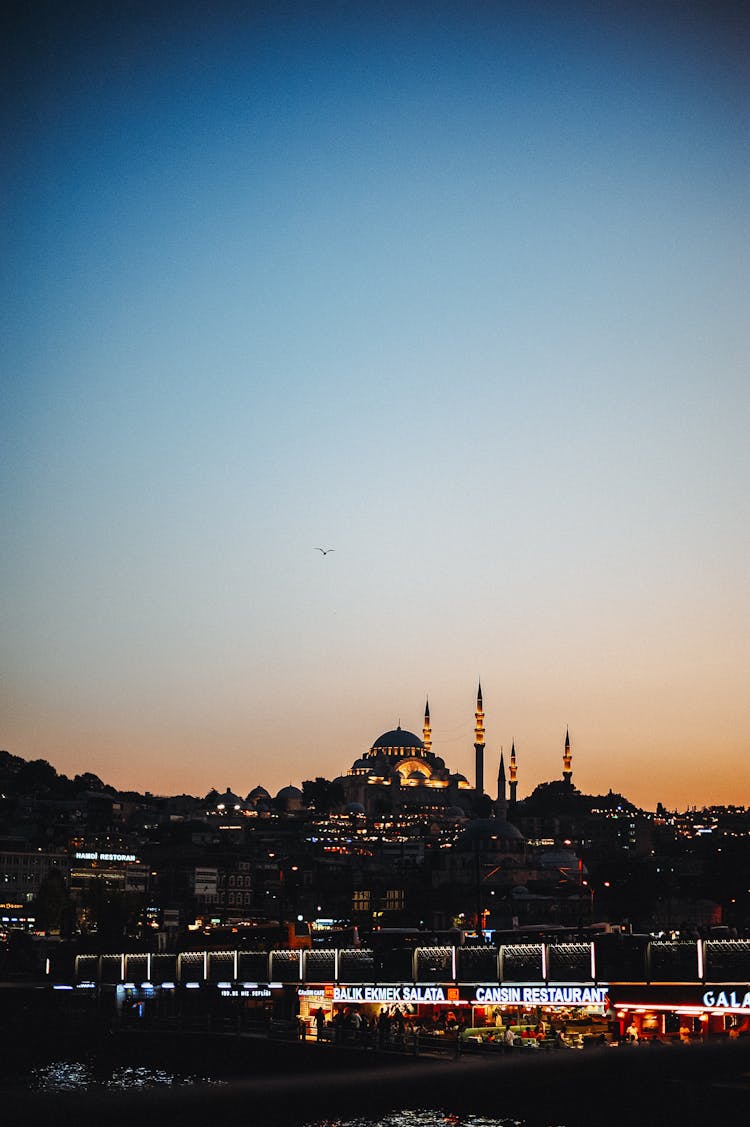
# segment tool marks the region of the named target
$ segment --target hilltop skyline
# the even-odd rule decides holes
[[[396,721],[418,733],[426,695],[431,701],[434,752],[471,779],[474,694],[481,676],[487,721],[487,774],[516,740],[520,795],[559,775],[565,728],[570,726],[574,783],[590,794],[618,790],[642,807],[750,802],[749,398],[750,193],[748,11],[740,4],[368,4],[144,5],[118,10],[93,5],[11,5],[3,47],[2,292],[2,718],[0,747],[73,775],[89,769],[121,789],[195,793],[336,776]]]
[[[187,793],[200,797],[212,790],[230,790],[243,796],[257,785],[266,786],[272,796],[286,784],[301,787],[302,781],[323,775],[313,759],[309,760],[309,771],[286,776],[282,764],[269,779],[250,777],[248,773],[253,771],[253,762],[250,758],[245,767],[234,768],[234,774],[240,776],[229,781],[212,777],[210,767],[195,774],[161,776],[157,770],[154,777],[193,778],[201,782],[211,775],[209,786],[154,787],[147,782],[140,786],[123,785],[115,778],[103,777],[102,782],[123,791],[130,790],[160,795]],[[575,788],[585,794],[619,793],[642,809],[653,811],[660,802],[668,809],[685,810],[693,806],[701,807],[715,805],[745,805],[731,798],[711,799],[697,794],[693,801],[683,804],[658,799],[640,802],[634,793],[645,786],[644,793],[650,793],[647,780],[640,784],[632,779],[633,787],[621,786],[612,781],[606,782],[606,773],[602,768],[584,769],[578,778],[576,749],[571,741],[573,760],[572,782]],[[563,751],[568,731],[566,727],[558,754],[557,773],[544,754],[533,756],[530,762],[539,767],[541,773],[536,777],[525,779],[521,754],[519,777],[519,802],[529,796],[539,784],[563,780]],[[473,787],[475,780],[474,744],[467,750],[457,746],[464,736],[454,734],[450,740],[432,749],[444,759],[448,768],[463,773]],[[497,794],[497,778],[500,756],[504,755],[507,772],[509,761],[510,746],[501,744],[498,749],[486,744],[484,758],[484,791],[493,800]],[[392,726],[412,731],[421,738],[421,727],[407,728],[400,715]],[[127,773],[127,761],[112,758],[112,771],[115,777],[123,766]],[[76,759],[76,774],[97,773]],[[340,770],[333,769],[328,773],[331,778],[345,774],[351,764],[347,762]],[[370,748],[371,743],[352,750],[352,758],[358,757]],[[61,774],[66,774],[53,760],[49,762]],[[290,761],[299,766],[300,756],[292,756]],[[451,758],[451,749],[456,757]]]

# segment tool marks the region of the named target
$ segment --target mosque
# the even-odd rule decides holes
[[[433,753],[429,701],[425,707],[422,737],[400,727],[382,734],[363,755],[354,762],[348,772],[335,780],[343,789],[347,806],[370,817],[389,812],[425,812],[430,809],[452,816],[477,817],[487,813],[484,779],[485,735],[481,682],[478,687],[474,730],[475,778],[473,787],[464,775],[450,771],[441,757]],[[504,757],[501,752],[498,774],[497,798],[493,805],[495,815],[505,819],[512,814],[516,806],[517,782],[516,752],[514,743],[510,755],[508,780],[506,780]],[[563,759],[563,781],[572,786],[572,762],[569,737],[567,731]]]
[[[431,814],[458,819],[486,819],[491,815],[507,824],[513,820],[517,799],[518,773],[515,744],[511,747],[507,780],[504,756],[500,755],[495,799],[485,792],[485,733],[481,682],[477,692],[474,733],[475,775],[473,784],[462,774],[450,771],[443,758],[433,753],[429,701],[425,706],[422,737],[399,726],[378,737],[367,751],[355,761],[346,773],[333,780],[343,791],[345,808],[350,813],[364,814],[371,818],[386,814]],[[257,786],[243,799],[228,788],[223,795],[212,789],[203,801],[212,812],[225,819],[243,813],[268,814],[275,808],[295,815],[305,811],[304,791],[290,784],[282,788],[274,798],[264,787]],[[569,734],[566,730],[562,775],[564,786],[572,788],[572,759]]]

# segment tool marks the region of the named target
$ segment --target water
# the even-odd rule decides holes
[[[139,1066],[123,1066],[101,1069],[86,1063],[57,1060],[30,1069],[22,1084],[26,1090],[38,1092],[87,1091],[124,1091],[150,1088],[201,1085],[216,1085],[224,1082],[207,1076],[177,1074],[158,1068]],[[0,1078],[0,1089],[6,1086]]]
[[[525,1120],[506,1117],[499,1118],[476,1115],[458,1116],[441,1110],[429,1109],[405,1109],[388,1113],[375,1120],[364,1117],[343,1120],[335,1119],[320,1120],[303,1125],[305,1127],[526,1127]],[[563,1127],[551,1124],[550,1127]]]
[[[227,1082],[205,1076],[176,1074],[163,1069],[143,1066],[121,1066],[102,1071],[87,1063],[57,1060],[32,1068],[24,1079],[24,1090],[36,1092],[81,1092],[128,1091],[201,1085],[221,1085]],[[400,1109],[374,1119],[364,1117],[317,1120],[300,1125],[303,1127],[526,1127],[526,1121],[509,1117],[491,1117],[476,1115],[459,1116],[442,1110],[428,1109]]]

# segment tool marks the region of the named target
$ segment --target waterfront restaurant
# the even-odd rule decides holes
[[[687,1043],[717,1036],[732,1037],[750,1033],[750,984],[733,984],[710,985],[705,983],[698,985],[628,985],[613,989],[613,1012],[619,1027],[619,1036],[624,1037],[626,1029],[634,1027],[640,1040],[680,1040]]]
[[[316,1035],[315,1013],[322,1008],[326,1033],[377,1021],[390,1017],[407,1031],[497,1040],[500,1027],[520,1033],[560,1032],[567,1043],[589,1045],[624,1037],[692,1040],[750,1035],[750,940],[655,941],[643,936],[619,936],[586,943],[538,944],[523,943],[486,946],[385,947],[377,952],[363,948],[254,951],[250,949],[77,955],[72,979],[61,965],[48,972],[53,989],[89,994],[100,1003],[112,998],[123,1015],[212,1015],[233,1020],[237,1027],[274,1021],[291,1022],[299,1015],[309,1036]]]
[[[305,986],[298,989],[299,1015],[308,1036],[316,1036],[315,1013],[322,1008],[327,1036],[331,1035],[341,1019],[346,1020],[355,1010],[372,1029],[383,1015],[402,1023],[406,1031],[440,1036],[453,1033],[485,1043],[500,1040],[504,1029],[510,1027],[520,1040],[550,1041],[559,1030],[571,1047],[582,1047],[586,1044],[609,1039],[614,1029],[609,1018],[608,987],[589,983],[550,985],[528,984],[429,984],[398,983],[385,985],[335,985]]]

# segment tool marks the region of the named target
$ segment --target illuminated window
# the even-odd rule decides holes
[[[356,890],[353,894],[353,911],[370,911],[370,890]]]

